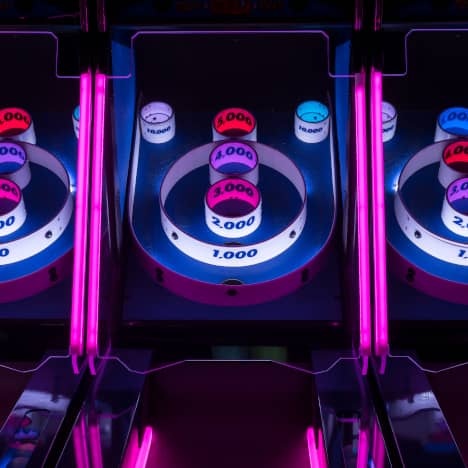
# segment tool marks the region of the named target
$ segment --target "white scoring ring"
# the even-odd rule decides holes
[[[255,185],[244,179],[238,178],[224,178],[209,187],[204,200],[205,204],[205,220],[208,227],[214,234],[228,238],[237,238],[244,237],[254,232],[261,225],[262,205],[260,193],[258,189]],[[219,210],[220,204],[224,203],[232,200],[240,200],[244,205],[248,205],[249,209],[247,213],[226,214]]]
[[[390,102],[382,101],[382,136],[383,142],[390,141],[394,136],[396,131],[397,121],[397,114],[396,109]]]
[[[213,184],[222,179],[234,176],[244,179],[255,185],[258,185],[259,175],[259,167],[258,156],[254,148],[243,141],[229,140],[225,140],[211,151],[209,158],[209,172],[210,184]],[[222,167],[233,163],[238,164],[243,167],[245,167],[245,171],[227,172],[223,172]]]
[[[30,167],[26,152],[21,145],[12,141],[3,140],[5,141],[0,141],[0,177],[8,179],[14,182],[22,189],[23,189],[29,184],[31,177]],[[16,164],[18,168],[11,171],[2,172],[2,166],[9,163]]]
[[[297,107],[294,118],[294,131],[297,138],[306,143],[318,143],[326,139],[329,133],[329,111],[327,106],[318,101],[305,101]]]
[[[175,115],[171,106],[164,102],[158,101],[154,101],[142,107],[140,111],[140,119],[141,133],[143,138],[150,143],[159,144],[169,142],[175,135]]]
[[[281,232],[267,240],[251,244],[239,245],[229,245],[209,243],[198,239],[185,232],[171,220],[165,208],[165,204],[169,194],[175,185],[185,176],[194,170],[207,164],[207,156],[214,147],[214,143],[209,143],[191,151],[174,162],[165,175],[161,185],[159,201],[162,227],[169,241],[178,249],[195,260],[215,266],[240,267],[258,264],[272,259],[284,252],[295,243],[300,236],[305,225],[307,210],[307,193],[305,181],[301,172],[291,159],[280,152],[263,144],[250,143],[256,149],[261,164],[269,167],[285,176],[295,187],[301,197],[301,208],[291,223]]]
[[[465,255],[468,245],[467,243],[455,241],[436,234],[430,231],[417,221],[415,217],[411,214],[402,197],[402,189],[409,178],[421,169],[432,164],[436,163],[440,160],[443,149],[446,145],[446,141],[441,141],[425,148],[414,155],[405,165],[400,174],[398,182],[398,188],[395,196],[394,205],[395,215],[398,223],[402,231],[411,242],[429,255],[449,263],[464,266],[468,266],[468,256]]]
[[[0,205],[7,202],[11,207],[7,210],[0,210],[0,238],[11,234],[18,230],[24,223],[26,219],[26,213],[23,196],[20,187],[14,182],[8,179],[2,178],[0,176]]]
[[[26,152],[29,161],[42,166],[52,172],[59,178],[66,188],[66,196],[62,206],[52,219],[35,231],[24,236],[7,242],[0,242],[0,266],[11,264],[27,259],[43,251],[55,242],[64,232],[67,226],[70,221],[73,210],[73,196],[70,190],[70,182],[68,173],[64,166],[56,157],[44,150],[32,144],[24,143],[23,146]]]
[[[447,228],[454,233],[463,237],[468,237],[468,212],[458,210],[454,205],[454,202],[461,199],[468,199],[468,177],[464,177],[452,182],[447,188],[442,208],[442,221]]]

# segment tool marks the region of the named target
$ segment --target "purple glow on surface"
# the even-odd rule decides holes
[[[101,446],[101,442],[100,431],[98,423],[94,423],[89,425],[89,438],[91,457],[92,468],[103,468],[102,451]]]
[[[369,429],[359,429],[358,448],[358,452],[357,457],[356,468],[366,468],[368,465],[369,451],[370,445]]]
[[[320,428],[317,431],[317,439],[316,441],[315,428],[313,427],[308,427],[306,433],[306,434],[310,464],[310,468],[326,468],[327,464],[325,451],[323,443],[323,439],[322,432]]]
[[[95,78],[94,119],[94,137],[92,151],[92,171],[91,194],[90,233],[89,275],[88,290],[88,311],[86,348],[88,356],[92,357],[96,355],[98,347],[99,296],[101,249],[102,194],[103,180],[103,152],[105,108],[106,76],[98,73]]]
[[[73,429],[73,433],[72,434],[76,466],[78,468],[90,468],[88,457],[88,450],[86,440],[85,422],[83,416],[80,416],[79,420]]]
[[[153,439],[153,430],[151,426],[146,426],[144,430],[142,441],[139,451],[138,456],[135,463],[134,468],[144,468],[146,467]]]
[[[371,68],[371,90],[372,164],[373,220],[374,260],[374,281],[375,293],[374,297],[375,325],[374,340],[375,352],[379,357],[388,353],[388,325],[387,308],[386,247],[385,208],[384,177],[384,153],[382,135],[382,73]]]
[[[89,149],[91,116],[91,72],[89,71],[80,77],[80,129],[78,142],[77,178],[75,204],[74,260],[73,269],[73,278],[70,334],[70,354],[83,355],[83,342],[85,315],[86,256],[87,236],[88,200]]]
[[[365,73],[362,72],[356,75],[354,100],[355,99],[356,148],[357,162],[357,213],[358,235],[358,254],[359,288],[360,326],[360,354],[369,356],[371,352],[371,318],[370,293],[369,237],[368,224],[368,193],[367,170],[366,112],[365,77]]]

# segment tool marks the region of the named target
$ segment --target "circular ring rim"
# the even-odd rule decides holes
[[[0,112],[10,110],[8,109],[13,109],[16,111],[20,111],[26,114],[29,118],[29,123],[26,129],[21,129],[21,130],[17,132],[12,134],[4,135],[0,132],[0,138],[4,140],[9,139],[13,139],[17,138],[24,133],[25,133],[32,128],[33,122],[31,114],[25,109],[20,107],[8,107],[2,108],[1,107]]]
[[[23,253],[16,255],[18,259],[11,261],[8,257],[0,257],[0,266],[18,263],[42,252],[54,243],[61,236],[72,219],[73,209],[73,196],[70,187],[70,177],[68,172],[61,160],[46,150],[39,147],[33,144],[22,142],[29,161],[44,167],[55,174],[65,187],[66,193],[62,203],[57,211],[34,231],[10,241],[4,242],[0,242],[0,249],[5,248],[11,249],[11,244]],[[21,245],[26,239],[30,239],[42,237],[42,232],[57,220],[59,221],[62,216],[64,221],[61,224],[60,233],[53,237],[53,242],[45,242],[45,247],[33,249],[33,254],[24,255],[25,249]],[[63,177],[56,171],[42,162],[44,158],[49,159],[56,165]],[[28,252],[32,249],[26,249]]]
[[[259,166],[259,159],[257,151],[252,146],[247,143],[248,140],[241,140],[230,139],[226,140],[218,140],[219,142],[216,147],[215,146],[209,155],[209,169],[221,178],[236,177],[248,180],[247,178],[251,175],[254,176],[256,171],[258,172]],[[252,151],[255,159],[255,164],[253,167],[249,167],[246,163],[245,166],[249,169],[246,171],[241,173],[239,172],[231,172],[227,173],[219,170],[224,165],[230,164],[228,163],[224,164],[217,167],[213,164],[213,156],[216,151],[220,147],[226,145],[232,144],[234,143],[246,146]],[[210,182],[213,184],[219,181],[217,180],[214,182]],[[257,175],[256,179],[258,182],[258,174]]]
[[[19,195],[19,199],[16,201],[14,201],[15,205],[10,211],[4,213],[0,213],[0,216],[6,216],[10,214],[13,211],[17,209],[23,200],[23,194],[21,189],[19,185],[14,181],[10,179],[3,177],[0,176],[0,185],[4,182],[9,183],[14,185],[17,190]]]
[[[250,135],[256,132],[257,126],[257,120],[251,111],[241,107],[229,107],[223,109],[216,113],[212,120],[212,126],[215,132],[225,138],[230,140],[230,137],[225,135],[221,130],[220,132],[216,123],[216,119],[222,114],[232,110],[241,111],[248,115],[252,120],[252,127],[250,131],[240,129],[243,133],[242,135],[236,136],[236,139],[240,139]]]
[[[140,116],[142,120],[146,123],[151,125],[158,124],[164,124],[170,121],[174,116],[174,111],[173,107],[169,104],[163,101],[153,101],[148,103],[141,107],[140,112]],[[159,105],[162,104],[166,106],[167,106],[171,113],[168,116],[167,112],[159,112],[159,114],[164,115],[167,117],[165,120],[158,122],[154,122],[147,120],[147,118],[143,115],[145,108],[147,108],[150,106]]]
[[[327,106],[321,102],[320,101],[312,100],[307,100],[309,101],[304,101],[297,105],[296,109],[295,110],[295,114],[300,121],[305,123],[308,124],[319,124],[325,122],[330,116],[330,112]],[[301,106],[307,104],[311,104],[309,103],[318,104],[326,109],[327,113],[320,121],[309,122],[303,119],[301,116],[305,114],[299,115],[298,111]],[[311,112],[306,112],[309,113]]]
[[[204,199],[206,206],[212,211],[219,216],[224,216],[222,217],[234,219],[240,216],[246,216],[259,208],[262,204],[262,199],[260,191],[257,186],[249,181],[239,177],[228,177],[223,179],[216,182],[209,187],[205,194]],[[236,183],[244,183],[248,184],[253,191],[257,192],[258,197],[258,201],[256,205],[248,204],[251,206],[251,210],[243,215],[236,215],[238,216],[230,215],[222,215],[216,212],[216,205],[210,205],[208,198],[210,191],[215,189],[218,184],[225,183],[230,180],[235,181],[239,181]]]
[[[16,169],[12,171],[6,172],[1,171],[1,167],[2,163],[0,160],[0,178],[8,178],[12,176],[22,170],[27,166],[29,162],[26,151],[24,149],[18,142],[19,141],[12,140],[8,140],[4,139],[6,140],[0,140],[0,147],[5,144],[17,146],[21,148],[25,154],[25,158],[21,165]],[[1,160],[1,156],[0,154],[0,158]],[[11,180],[13,179],[8,179]]]
[[[442,256],[433,255],[438,251],[431,250],[429,253],[428,248],[423,248],[420,244],[416,244],[411,236],[405,230],[403,218],[407,216],[407,221],[412,220],[416,227],[438,243],[442,243],[446,245],[450,248],[467,249],[468,243],[457,241],[432,232],[421,223],[418,216],[413,216],[412,212],[410,211],[402,194],[402,189],[406,182],[417,172],[424,167],[437,163],[441,155],[442,147],[447,144],[445,140],[442,140],[427,146],[419,151],[406,161],[398,177],[398,187],[394,197],[394,210],[396,219],[401,230],[411,243],[430,256],[438,259],[447,263],[464,266],[467,266],[467,263],[453,262]],[[424,164],[420,166],[413,172],[407,175],[406,172],[410,164],[414,162],[415,158],[425,159]],[[428,151],[436,153],[429,155],[432,157],[422,157]],[[400,182],[404,175],[407,180],[403,183]],[[401,204],[402,210],[397,207]]]
[[[395,119],[397,118],[397,113],[396,109],[394,105],[387,101],[382,101],[382,124],[387,124],[391,122]],[[388,106],[390,108],[391,114],[387,112],[384,112],[384,106]],[[384,120],[383,115],[384,113],[390,115],[390,119]]]
[[[302,195],[297,187],[295,187],[301,199],[301,206],[291,222],[282,230],[278,233],[272,235],[260,242],[256,242],[252,244],[243,244],[239,246],[228,247],[234,250],[252,248],[259,245],[264,245],[290,231],[297,224],[301,227],[300,233],[292,238],[293,241],[282,253],[295,243],[303,229],[306,221],[307,211],[307,186],[303,175],[295,162],[279,151],[266,145],[255,143],[255,146],[263,147],[276,152],[289,160],[289,162],[299,176],[304,195]],[[193,149],[173,162],[162,179],[159,192],[159,203],[161,215],[161,222],[163,225],[163,216],[174,229],[179,231],[195,243],[200,243],[210,248],[214,248],[223,249],[227,247],[223,243],[216,243],[208,241],[203,241],[186,232],[175,223],[169,215],[162,200],[161,194],[169,176],[175,165],[179,163],[181,159],[190,155],[194,151],[206,147],[210,147],[214,143],[209,143]],[[202,261],[188,254],[177,246],[169,239],[170,242],[179,250],[191,258],[202,263],[207,263],[214,266],[212,263]],[[264,260],[244,265],[240,265],[239,267],[254,265],[268,261],[278,255],[274,255]],[[200,165],[185,173],[183,177],[203,165]],[[172,189],[172,186],[166,196],[166,199]],[[261,155],[259,152],[259,159],[261,163]],[[268,166],[268,160],[264,163]],[[226,265],[215,265],[221,267]],[[236,267],[236,265],[230,265],[229,266]],[[304,218],[303,222],[300,217]],[[169,238],[169,234],[165,234]]]
[[[437,124],[442,131],[450,135],[453,135],[456,139],[457,137],[464,138],[468,138],[468,118],[467,121],[467,127],[466,134],[453,133],[455,132],[449,130],[442,125],[440,121],[443,115],[444,114],[449,111],[456,109],[463,109],[466,113],[468,117],[468,108],[455,106],[454,107],[450,107],[442,111],[438,116],[437,120]]]

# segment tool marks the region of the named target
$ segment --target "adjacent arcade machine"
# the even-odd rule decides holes
[[[387,466],[386,451],[364,377],[371,351],[370,278],[369,273],[365,70],[351,41],[352,33],[361,29],[362,5],[345,8],[326,2],[304,7],[301,2],[174,2],[153,3],[145,2],[107,2],[97,22],[95,92],[91,193],[87,341],[90,370],[96,377],[60,460],[61,466],[83,466],[234,467]]]
[[[370,77],[370,106],[372,131],[373,235],[374,248],[375,316],[375,350],[378,357],[376,387],[387,410],[381,421],[390,436],[386,439],[392,458],[407,466],[465,466],[468,454],[463,420],[468,410],[463,393],[468,374],[466,344],[468,301],[468,226],[467,222],[468,176],[468,114],[464,76],[468,38],[468,10],[464,2],[434,2],[425,9],[419,2],[377,2],[375,11],[376,45]]]
[[[35,9],[9,1],[2,9],[0,44],[2,63],[0,94],[0,398],[0,467],[53,465],[66,438],[65,432],[73,400],[79,392],[82,375],[79,356],[83,354],[83,345],[86,249],[87,169],[89,158],[92,77],[81,57],[79,38],[83,30],[78,7],[42,5]]]

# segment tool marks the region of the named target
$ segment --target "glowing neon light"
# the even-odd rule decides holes
[[[136,466],[136,462],[138,455],[139,451],[138,438],[138,432],[135,428],[131,432],[127,446],[122,464],[122,468],[133,468]]]
[[[142,441],[136,461],[134,468],[144,468],[146,467],[150,451],[153,438],[153,430],[150,426],[146,426],[144,430]]]
[[[88,449],[86,440],[85,421],[82,415],[81,415],[78,422],[73,429],[73,433],[72,434],[76,465],[77,468],[90,468],[89,460],[88,455]]]
[[[371,127],[372,163],[373,220],[374,258],[374,281],[375,293],[374,298],[375,320],[374,342],[376,356],[387,355],[389,349],[388,336],[387,295],[386,262],[386,238],[385,215],[384,172],[384,154],[382,136],[382,74],[372,67],[371,72]]]
[[[80,133],[78,141],[77,181],[75,207],[74,255],[72,297],[70,340],[70,353],[76,356],[83,355],[83,339],[84,333],[85,311],[86,265],[88,202],[89,151],[90,137],[91,109],[91,71],[80,76],[80,110],[81,114]]]
[[[105,75],[97,73],[95,79],[94,120],[94,138],[92,150],[92,173],[90,227],[89,283],[88,284],[88,311],[86,351],[89,356],[96,356],[98,349],[99,302],[100,289],[101,247],[102,194],[103,180],[103,153],[104,131],[105,107],[106,81]]]
[[[377,420],[374,420],[373,429],[372,455],[375,468],[384,468],[385,464],[385,447],[384,442]]]
[[[360,325],[360,351],[362,355],[369,356],[371,352],[371,318],[370,293],[369,237],[368,224],[368,197],[367,164],[366,109],[365,86],[365,73],[362,72],[356,75],[355,84],[355,104],[356,138],[357,168],[357,213],[358,235],[358,253],[359,287]]]
[[[307,442],[309,459],[311,468],[326,468],[327,466],[326,455],[324,447],[323,438],[322,432],[320,428],[317,431],[317,441],[315,434],[315,427],[308,427],[306,433]]]
[[[93,468],[103,468],[102,452],[101,445],[100,429],[98,423],[94,423],[89,425],[89,441],[91,456],[91,463]]]
[[[369,452],[370,444],[369,429],[361,429],[361,427],[359,431],[358,446],[358,452],[357,457],[356,468],[366,468],[368,465]]]

